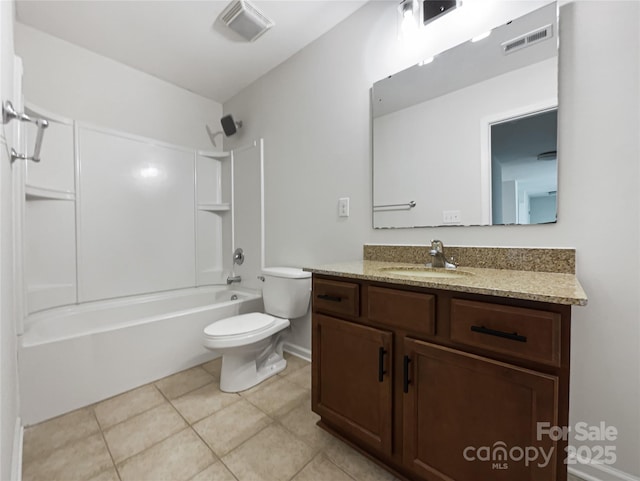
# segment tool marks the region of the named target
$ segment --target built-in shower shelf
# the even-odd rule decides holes
[[[206,204],[198,204],[198,210],[202,211],[215,212],[220,212],[229,211],[231,207],[229,203],[208,203]]]
[[[224,159],[230,157],[230,152],[226,152],[204,151],[199,151],[196,153],[200,156],[209,158],[214,159]]]
[[[51,189],[29,185],[25,185],[25,199],[28,200],[75,200],[75,195],[73,192]]]

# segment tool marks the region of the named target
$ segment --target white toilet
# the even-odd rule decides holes
[[[204,346],[222,354],[222,365],[220,379],[220,389],[225,392],[237,392],[245,390],[280,372],[286,368],[286,361],[283,357],[283,332],[290,324],[289,320],[304,316],[308,309],[311,290],[311,274],[296,268],[279,267],[264,269],[263,300],[266,313],[249,313],[219,320],[206,327],[204,331]]]

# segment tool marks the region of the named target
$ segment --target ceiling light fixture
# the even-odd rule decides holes
[[[220,15],[220,20],[232,30],[248,41],[254,41],[261,36],[272,27],[274,26],[274,22],[265,15],[256,7],[247,0],[236,0],[229,4]]]
[[[417,1],[413,0],[403,0],[399,5],[398,9],[400,16],[400,30],[403,35],[407,36],[412,34],[417,31],[418,27],[417,15],[418,7]]]

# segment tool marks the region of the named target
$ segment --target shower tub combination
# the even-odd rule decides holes
[[[214,321],[244,313],[262,311],[263,303],[259,293],[220,286],[212,286],[158,293],[57,308],[33,314],[26,319],[20,345],[20,375],[23,424],[31,425],[101,400],[218,357],[215,353],[203,347],[202,338],[203,329]]]

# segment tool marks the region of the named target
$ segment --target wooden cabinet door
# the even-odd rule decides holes
[[[564,459],[564,453],[556,453],[557,446],[545,435],[541,441],[537,439],[537,422],[546,422],[556,427],[558,418],[558,378],[441,346],[406,338],[404,344],[407,365],[408,384],[403,383],[403,435],[404,445],[403,464],[426,480],[467,481],[558,481],[557,457]],[[521,456],[519,449],[528,450],[531,458],[535,448],[538,457],[527,466],[524,459],[516,460]],[[541,448],[550,458],[545,465],[541,452]]]
[[[392,333],[314,313],[313,318],[313,346],[312,409],[328,422],[333,424],[349,436],[383,453],[391,453],[392,443],[392,384],[391,380],[392,364]]]

